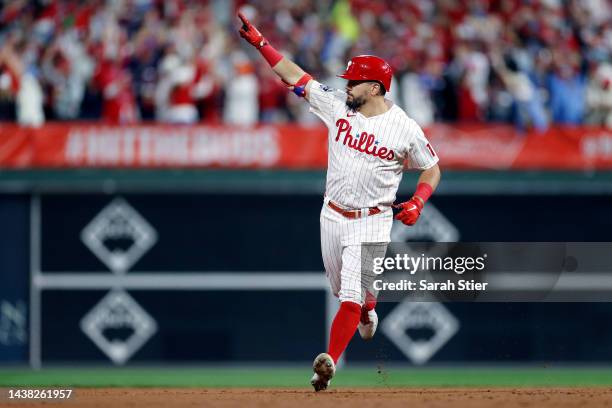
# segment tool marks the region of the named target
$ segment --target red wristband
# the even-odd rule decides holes
[[[306,73],[295,83],[294,87],[305,87],[309,81],[313,79],[313,78],[310,74]]]
[[[422,182],[417,185],[417,188],[414,194],[414,196],[416,196],[422,199],[424,204],[428,199],[429,199],[433,192],[433,189],[431,185]]]
[[[293,91],[297,96],[301,97],[305,97],[306,95],[306,89],[305,91],[306,86],[311,79],[313,79],[311,75],[305,73],[295,84],[293,87]]]
[[[277,50],[268,43],[264,44],[259,50],[262,55],[272,68],[281,61],[283,57]]]

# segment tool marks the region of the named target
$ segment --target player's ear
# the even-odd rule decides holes
[[[374,82],[373,85],[374,85],[371,89],[371,96],[376,96],[381,95],[381,88],[379,83],[378,82]]]

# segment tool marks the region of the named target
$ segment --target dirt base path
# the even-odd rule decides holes
[[[438,407],[442,408],[457,407],[493,407],[497,408],[518,407],[558,408],[571,407],[612,407],[612,389],[604,388],[493,388],[485,389],[463,388],[396,388],[360,389],[339,388],[317,393],[307,389],[251,389],[147,388],[76,388],[72,399],[65,401],[40,401],[8,400],[5,388],[0,401],[0,407],[30,407],[34,408],[51,407],[74,407],[85,408],[130,407],[136,408],[213,407],[241,408],[252,407],[270,408],[283,407],[348,408],[363,407]]]

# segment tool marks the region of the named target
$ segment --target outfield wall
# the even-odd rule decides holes
[[[20,169],[36,168],[195,168],[304,169],[324,169],[327,163],[328,131],[324,126],[264,125],[251,127],[198,125],[192,126],[176,126],[159,124],[107,125],[98,123],[60,122],[49,123],[37,128],[21,127],[14,124],[0,122],[0,167]],[[555,125],[544,132],[518,130],[508,124],[480,123],[464,123],[452,124],[437,123],[423,129],[441,159],[440,165],[447,169],[524,170],[576,170],[587,171],[612,169],[612,130],[600,127]],[[338,121],[336,136],[329,143],[355,144],[361,150],[373,150],[374,135],[359,134],[358,129],[342,129]]]
[[[105,188],[76,192],[67,185],[55,185],[51,192],[35,188],[28,194],[4,192],[0,201],[0,283],[0,362],[29,362],[34,364],[86,362],[124,364],[143,362],[306,362],[326,347],[327,328],[337,304],[327,291],[320,254],[318,220],[322,200],[319,191],[213,192],[203,188],[161,192],[164,186],[142,184],[138,194],[116,188],[117,184],[101,183]],[[537,304],[531,303],[446,304],[432,303],[424,304],[380,304],[381,331],[373,343],[354,342],[347,354],[347,362],[376,360],[422,364],[453,362],[612,362],[612,328],[606,323],[612,315],[612,306],[606,303]],[[477,241],[608,241],[612,230],[611,196],[603,191],[567,194],[502,191],[479,194],[447,185],[431,200],[430,211],[420,222],[419,239]],[[409,340],[384,328],[387,316],[402,317]],[[397,224],[398,231],[408,230]]]

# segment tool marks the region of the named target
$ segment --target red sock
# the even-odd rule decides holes
[[[368,292],[366,295],[366,301],[362,307],[361,310],[361,323],[367,324],[369,321],[368,311],[373,310],[377,304],[377,300],[373,295]]]
[[[354,334],[360,321],[361,307],[358,303],[348,302],[342,302],[332,324],[328,352],[335,362],[335,364],[348,345]]]

